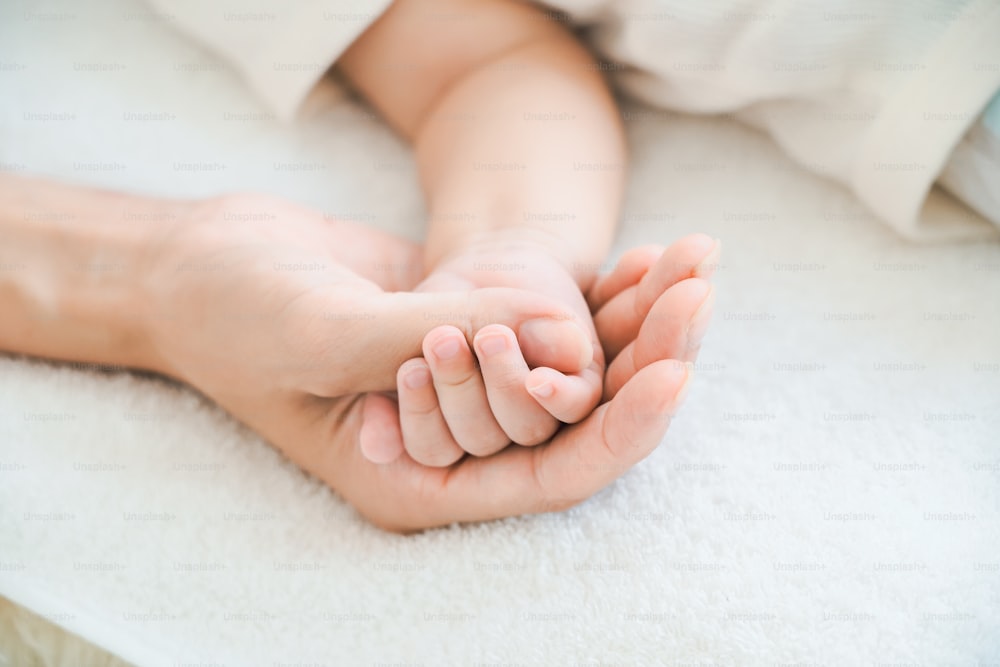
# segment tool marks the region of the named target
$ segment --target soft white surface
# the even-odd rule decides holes
[[[598,56],[616,65],[608,75],[634,98],[658,107],[689,113],[733,113],[746,122],[766,130],[801,166],[847,185],[872,210],[907,238],[924,241],[998,238],[998,229],[975,218],[934,217],[938,207],[925,199],[953,149],[1000,86],[1000,7],[995,0],[909,0],[902,12],[899,0],[838,0],[833,11],[828,0],[581,0],[544,0],[550,14],[563,12],[570,23],[583,29]],[[149,0],[159,11],[172,16],[172,25],[221,55],[240,72],[261,101],[280,118],[291,118],[327,66],[378,17],[388,0]],[[430,1],[409,18],[410,30],[424,31],[446,19],[456,31],[475,25],[473,13],[442,12],[440,5]],[[403,61],[382,63],[388,68],[408,67]]]
[[[191,391],[151,379],[0,358],[0,593],[138,664],[717,664],[721,665],[1000,664],[1000,249],[996,244],[916,247],[904,243],[865,213],[843,190],[800,172],[762,136],[733,124],[632,108],[628,114],[635,165],[618,249],[701,229],[724,239],[716,323],[704,346],[697,381],[664,446],[607,490],[573,511],[398,537],[370,528],[346,505]],[[6,167],[163,194],[205,194],[227,189],[265,189],[414,236],[421,234],[421,204],[408,152],[363,110],[347,103],[332,104],[294,127],[224,115],[260,111],[242,85],[210,58],[147,17],[113,40],[96,32],[107,14],[141,10],[124,2],[92,15],[75,8],[75,19],[39,19],[13,34],[0,20],[0,61],[26,66],[0,72],[0,161]],[[24,112],[75,112],[74,122],[28,121]],[[172,113],[166,122],[125,121],[122,112]],[[119,63],[120,72],[85,72],[73,63]],[[213,171],[178,171],[181,162],[224,165]]]

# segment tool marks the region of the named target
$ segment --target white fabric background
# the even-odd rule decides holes
[[[614,85],[634,99],[668,110],[698,113],[732,113],[742,121],[765,130],[801,166],[846,185],[879,217],[907,238],[928,242],[997,239],[999,230],[981,219],[941,216],[933,185],[956,145],[1000,87],[1000,6],[993,0],[862,0],[832,4],[823,0],[716,0],[708,4],[681,0],[545,0],[551,17],[561,10],[605,62]],[[379,14],[389,1],[373,0],[147,0],[179,30],[217,53],[238,70],[261,101],[281,119],[292,118],[323,71]],[[475,11],[444,10],[435,2],[425,2],[410,17],[407,30],[426,31],[443,24],[457,31],[476,29]],[[405,55],[394,66],[406,67]]]
[[[761,135],[733,124],[630,107],[626,110],[635,165],[617,250],[698,230],[722,237],[725,246],[715,325],[707,340],[689,400],[660,449],[614,485],[573,511],[397,537],[380,532],[195,393],[157,380],[0,357],[0,593],[140,665],[524,664],[716,665],[1000,664],[1000,298],[1000,248],[995,244],[916,247],[899,240],[841,189],[801,172]],[[121,188],[192,197],[232,189],[263,189],[415,237],[421,233],[421,204],[409,153],[367,111],[344,101],[320,104],[297,126],[278,126],[227,68],[178,37],[140,6],[121,0],[96,13],[70,7],[31,20],[32,31],[0,31],[0,162],[3,167]],[[129,13],[128,28],[109,39],[101,25]],[[125,113],[169,114],[160,121],[125,120]],[[36,113],[73,115],[69,120],[36,120]],[[108,64],[101,72],[74,66]]]

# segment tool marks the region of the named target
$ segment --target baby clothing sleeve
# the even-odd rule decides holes
[[[309,92],[337,59],[392,3],[388,0],[146,0],[163,16],[172,21],[177,28],[225,59],[238,71],[258,98],[278,117],[284,120],[292,119]]]
[[[996,183],[988,182],[995,172],[969,169],[984,162],[967,147],[984,143],[971,128],[1000,87],[1000,3],[995,0],[755,0],[716,0],[708,4],[683,0],[545,0],[554,17],[566,17],[601,57],[616,65],[609,70],[618,90],[649,104],[681,112],[729,114],[770,134],[788,155],[805,168],[844,183],[874,213],[907,238],[922,240],[996,237],[1000,229],[971,216],[954,215],[953,200],[934,184],[940,178],[947,189],[996,222]],[[181,30],[231,62],[263,103],[282,119],[292,119],[311,89],[349,45],[383,13],[392,0],[148,0]],[[988,179],[978,187],[965,186],[975,178]]]
[[[1000,228],[1000,93],[997,93],[984,112],[954,150],[939,179],[942,186]]]
[[[955,148],[1000,87],[1000,2],[989,0],[717,0],[707,4],[685,0],[546,0],[546,4],[565,13],[583,30],[598,53],[613,63],[614,80],[622,92],[654,106],[690,113],[729,114],[770,134],[786,153],[803,167],[843,183],[875,214],[906,237],[917,240],[997,237],[998,228],[969,215],[955,215],[955,206],[940,188],[933,187]]]

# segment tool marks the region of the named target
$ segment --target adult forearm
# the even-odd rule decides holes
[[[147,336],[149,315],[143,295],[143,265],[149,246],[150,230],[182,215],[184,204],[82,188],[0,172],[0,350],[54,359],[126,366],[160,370]]]

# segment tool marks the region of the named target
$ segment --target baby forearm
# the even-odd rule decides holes
[[[413,0],[398,0],[385,16],[357,42],[341,61],[342,70],[397,129],[414,142],[431,217],[427,248],[427,269],[432,269],[440,259],[472,247],[498,246],[500,241],[539,247],[558,258],[579,280],[586,280],[606,254],[616,222],[624,181],[625,149],[619,114],[595,62],[571,33],[536,6],[509,0],[441,0],[433,4],[438,21],[426,15],[428,4]],[[443,14],[455,20],[439,20]]]
[[[444,95],[423,124],[415,144],[429,203],[431,220],[427,246],[427,264],[432,268],[440,259],[469,246],[504,241],[542,245],[580,279],[606,256],[618,215],[625,165],[624,141],[614,104],[588,54],[569,38],[530,43],[495,60],[463,78]]]

